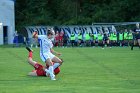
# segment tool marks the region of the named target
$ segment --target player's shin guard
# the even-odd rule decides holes
[[[55,77],[53,70],[54,72],[53,67],[54,66],[50,66],[49,69],[50,76],[51,80],[56,80]]]
[[[49,70],[50,74],[53,73],[53,66],[49,66]]]

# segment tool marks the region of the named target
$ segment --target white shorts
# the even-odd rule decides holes
[[[51,60],[56,56],[54,55],[50,52],[46,53],[40,53],[40,54],[41,59],[44,63],[49,57]]]

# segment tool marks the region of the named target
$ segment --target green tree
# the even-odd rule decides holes
[[[71,25],[80,24],[84,25],[91,24],[95,22],[122,22],[127,21],[140,21],[140,0],[16,0],[15,6],[16,12],[16,28],[20,28],[27,25]]]

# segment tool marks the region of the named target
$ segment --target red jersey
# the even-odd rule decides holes
[[[56,34],[55,37],[55,41],[59,41],[59,34]]]
[[[59,40],[63,40],[63,37],[64,33],[62,32],[60,32],[59,36]]]

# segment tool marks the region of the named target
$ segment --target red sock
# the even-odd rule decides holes
[[[29,52],[28,58],[29,57],[33,58],[32,57],[32,52]]]

